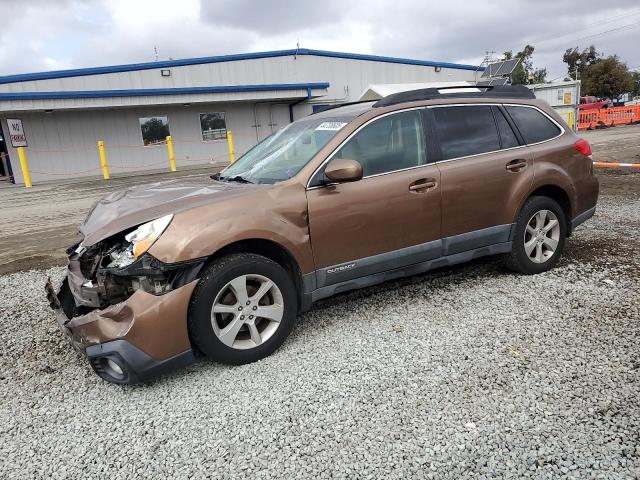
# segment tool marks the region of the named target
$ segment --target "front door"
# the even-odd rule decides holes
[[[360,129],[331,157],[358,160],[363,165],[363,178],[357,182],[314,186],[307,190],[311,240],[317,272],[317,283],[320,287],[440,257],[440,224],[441,220],[440,175],[437,166],[428,160],[420,110],[409,110],[375,119]]]

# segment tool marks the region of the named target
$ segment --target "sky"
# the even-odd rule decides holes
[[[265,1],[253,0],[0,0],[0,75],[151,61],[157,56],[160,60],[295,48],[308,48],[473,64],[479,64],[487,51],[494,51],[497,58],[506,50],[518,51],[528,43],[534,46],[533,66],[548,68],[548,80],[565,78],[566,68],[561,56],[567,48],[593,45],[606,55],[616,54],[631,68],[640,67],[640,2],[636,0],[465,0],[456,2],[420,0],[369,1],[329,0]]]

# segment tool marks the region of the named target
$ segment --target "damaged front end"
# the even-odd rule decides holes
[[[69,257],[69,266],[67,274],[68,285],[75,300],[76,307],[82,311],[81,307],[104,308],[124,301],[139,289],[155,296],[163,295],[195,280],[203,264],[203,259],[175,264],[164,264],[146,252],[131,263],[127,262],[131,255],[130,248],[125,239],[108,239],[88,248],[75,247]]]
[[[136,383],[173,368],[187,364],[194,360],[187,329],[187,314],[189,302],[205,258],[173,264],[163,263],[146,252],[168,224],[154,230],[153,221],[134,229],[119,233],[88,247],[79,244],[68,249],[69,263],[66,277],[57,293],[50,281],[46,285],[47,296],[51,306],[57,312],[59,325],[76,349],[86,354],[94,370],[105,380],[116,383]]]

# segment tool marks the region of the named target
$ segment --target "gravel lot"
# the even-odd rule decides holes
[[[576,478],[639,479],[640,473],[640,247],[640,173],[604,172],[598,214],[568,241],[562,262],[552,272],[528,277],[510,274],[494,258],[347,294],[322,302],[300,319],[290,338],[276,354],[252,365],[232,367],[203,362],[143,386],[123,387],[102,382],[64,340],[45,301],[42,287],[47,275],[59,280],[64,270],[59,267],[0,276],[0,478],[305,478]]]

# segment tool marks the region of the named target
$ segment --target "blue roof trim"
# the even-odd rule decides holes
[[[412,59],[364,54],[359,54],[307,49],[299,49],[298,54],[350,59],[381,62],[402,64],[424,66],[428,66],[468,70],[476,70],[481,71],[484,70],[476,65],[460,64],[448,62],[444,62]]]
[[[327,89],[331,85],[327,82],[320,83],[267,84],[257,85],[243,85],[196,87],[174,88],[144,89],[110,90],[31,92],[0,93],[0,100],[31,100],[54,99],[87,98],[122,97],[135,96],[170,95],[212,93],[226,93],[272,91],[306,90],[306,96],[311,97],[311,89]]]
[[[424,66],[428,66],[481,71],[482,69],[475,65],[459,64],[453,63],[380,56],[308,49],[292,49],[284,50],[227,55],[226,55],[151,62],[64,70],[0,76],[0,84],[12,83],[37,80],[55,79],[72,77],[155,69],[224,62],[298,55],[306,55],[361,60]]]

